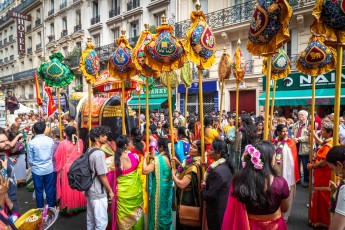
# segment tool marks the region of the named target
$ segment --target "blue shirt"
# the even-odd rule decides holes
[[[43,134],[40,134],[35,136],[32,140],[28,142],[27,151],[27,159],[31,167],[33,173],[37,175],[46,175],[51,173],[54,171],[53,160],[53,147],[54,143],[52,139],[53,138],[48,137]]]

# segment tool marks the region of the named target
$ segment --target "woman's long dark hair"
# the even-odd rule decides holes
[[[242,126],[246,135],[247,143],[250,144],[254,143],[256,140],[257,135],[256,130],[256,128],[250,115],[246,114],[242,114],[241,117],[242,122]]]
[[[158,138],[157,146],[160,147],[162,147],[164,152],[165,152],[167,157],[168,157],[169,161],[171,161],[171,158],[169,148],[169,143],[171,143],[169,139],[170,138],[160,138],[162,137]]]
[[[287,126],[283,124],[279,124],[279,126],[278,124],[274,133],[276,137],[278,137],[278,133],[279,135],[280,131],[281,133],[284,128],[287,128]]]
[[[213,150],[217,153],[220,153],[221,157],[222,158],[226,159],[226,162],[231,171],[232,174],[234,174],[234,169],[229,158],[229,153],[228,155],[227,147],[225,141],[221,140],[214,140],[212,143]]]
[[[329,151],[326,157],[326,161],[331,164],[336,165],[337,165],[338,160],[339,162],[344,164],[345,158],[345,146],[333,146]]]
[[[67,140],[71,141],[75,146],[78,141],[78,137],[76,135],[76,128],[73,126],[68,126],[64,129],[65,135],[66,133]]]
[[[138,127],[134,127],[131,131],[131,133],[133,145],[134,146],[136,150],[140,151],[142,154],[144,150],[144,145],[142,141],[142,135],[140,129]]]
[[[240,202],[252,205],[256,207],[265,206],[269,205],[269,206],[273,205],[273,199],[270,182],[270,175],[276,176],[277,175],[272,165],[272,160],[274,156],[275,152],[275,148],[271,142],[265,141],[258,141],[253,146],[261,153],[260,158],[264,165],[263,169],[255,169],[250,157],[247,157],[245,161],[246,166],[242,169],[234,176],[233,183],[234,189],[232,195],[237,198]]]
[[[120,135],[116,140],[117,149],[115,153],[115,165],[120,175],[122,174],[121,164],[121,160],[120,160],[122,153],[122,152],[126,150],[126,145],[130,144],[129,143],[129,138],[125,135]]]
[[[182,136],[182,138],[184,138],[188,139],[188,142],[191,143],[188,130],[185,130],[187,129],[183,126],[179,126],[178,129],[178,136]]]

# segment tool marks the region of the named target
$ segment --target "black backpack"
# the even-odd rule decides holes
[[[92,171],[90,167],[90,165],[89,158],[91,154],[97,150],[100,150],[97,148],[92,148],[91,150],[89,149],[77,159],[73,162],[67,174],[69,186],[73,189],[75,189],[79,191],[85,191],[89,189],[92,185],[94,178],[92,178]]]

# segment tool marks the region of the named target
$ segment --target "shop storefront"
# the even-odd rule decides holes
[[[277,80],[277,84],[275,98],[275,107],[282,107],[285,115],[289,113],[294,109],[299,109],[311,106],[312,92],[311,88],[312,86],[312,77],[308,75],[300,73],[291,73],[287,78],[283,79]],[[320,115],[324,115],[332,112],[334,104],[335,86],[335,72],[334,70],[329,73],[317,76],[316,79],[315,104]],[[345,88],[345,70],[342,70],[342,78],[341,103],[342,106],[345,106],[345,90],[342,88]],[[259,105],[263,107],[265,103],[266,91],[259,98]],[[272,88],[273,82],[271,82],[270,103],[272,99]],[[265,91],[265,88],[266,77],[263,77],[263,86]]]
[[[155,88],[150,91],[149,92],[149,102],[148,102],[150,111],[151,110],[158,110],[167,109],[168,107],[168,93],[167,88]],[[137,94],[133,94],[131,99],[128,103],[129,106],[133,109],[137,110],[139,107],[139,97]],[[144,93],[140,95],[140,108],[145,110],[146,106],[146,94]],[[174,110],[175,100],[176,102],[175,96],[173,96],[172,104]]]
[[[206,81],[202,83],[203,93],[203,99],[204,113],[207,114],[213,111],[215,112],[219,112],[219,94],[218,96],[219,86],[218,81]],[[188,87],[188,92],[187,109],[189,113],[199,113],[200,106],[199,99],[199,83],[194,81],[189,89]],[[179,84],[177,89],[177,93],[180,94],[179,106],[179,110],[184,114],[185,106],[186,88],[184,84]]]

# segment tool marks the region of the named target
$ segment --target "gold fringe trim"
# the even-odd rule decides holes
[[[209,69],[215,62],[215,51],[213,54],[210,58],[206,59],[201,57],[196,53],[194,51],[191,45],[190,46],[192,32],[193,32],[196,26],[200,23],[204,23],[206,27],[206,23],[204,19],[203,21],[203,18],[198,18],[198,21],[195,17],[194,19],[194,22],[186,33],[185,41],[184,44],[184,48],[186,52],[187,58],[197,65],[202,67],[202,69]],[[216,45],[216,39],[215,41],[215,47]],[[214,38],[215,40],[215,35]]]
[[[280,48],[287,42],[290,40],[289,25],[292,15],[292,8],[288,2],[287,0],[283,0],[278,2],[278,3],[281,7],[281,19],[283,19],[281,22],[281,26],[278,32],[272,39],[268,44],[258,44],[254,43],[249,40],[248,39],[247,45],[247,49],[251,54],[259,56],[266,56],[270,54],[276,53],[276,50]]]
[[[323,4],[324,0],[317,0],[317,2],[313,10],[312,15],[314,16],[314,20],[310,28],[311,33],[315,35],[316,36],[320,36],[324,37],[326,46],[327,45],[331,45],[329,46],[335,47],[339,45],[341,46],[345,46],[345,31],[342,31],[333,29],[323,22],[321,18],[321,14],[323,9]]]

